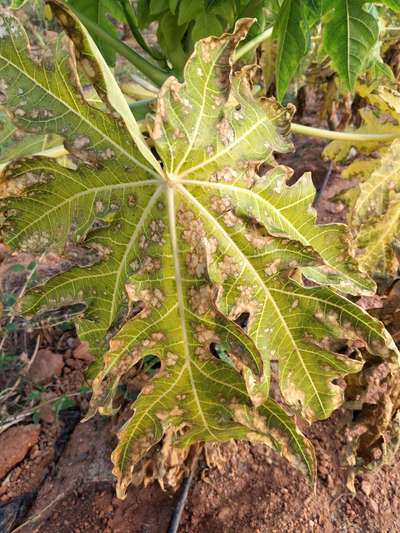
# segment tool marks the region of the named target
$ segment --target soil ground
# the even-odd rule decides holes
[[[400,460],[356,482],[356,494],[350,493],[346,486],[346,476],[339,460],[344,438],[340,428],[344,413],[338,411],[330,421],[318,423],[304,430],[315,445],[318,461],[318,478],[315,492],[301,476],[283,460],[263,446],[244,443],[230,443],[219,446],[218,467],[209,467],[202,456],[199,461],[179,529],[181,533],[203,533],[236,532],[240,533],[309,532],[383,533],[400,531]],[[120,501],[115,496],[109,456],[114,445],[114,420],[97,417],[83,424],[79,423],[87,406],[87,397],[81,395],[73,407],[62,411],[56,418],[51,411],[44,411],[39,422],[28,418],[22,423],[33,425],[28,429],[20,423],[12,428],[21,428],[20,437],[16,436],[14,450],[0,447],[0,469],[3,464],[7,472],[0,482],[0,531],[6,533],[13,531],[45,533],[165,533],[180,494],[163,490],[155,484],[145,488],[130,487],[126,500]],[[39,348],[60,355],[63,361],[55,358],[57,374],[51,383],[51,394],[78,394],[84,382],[85,357],[84,350],[72,333],[59,333],[42,337]],[[296,154],[281,159],[294,168],[296,178],[304,171],[312,171],[316,186],[320,187],[329,165],[320,158],[324,142],[296,139]],[[344,221],[344,207],[329,200],[344,184],[334,171],[318,205],[319,221]],[[12,452],[16,462],[9,468]],[[25,449],[25,455],[20,458],[21,449]]]

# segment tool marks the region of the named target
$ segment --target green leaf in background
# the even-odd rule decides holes
[[[110,19],[110,16],[119,21],[123,21],[125,19],[123,11],[118,1],[119,0],[68,0],[68,2],[79,14],[80,12],[114,37],[117,38],[117,31]],[[100,39],[93,35],[93,37],[100,51],[109,65],[114,66],[116,58],[116,54],[113,48],[108,45],[103,43]]]
[[[169,9],[171,12],[171,13],[175,14],[177,7],[179,3],[179,0],[169,0]]]
[[[311,26],[320,21],[320,20],[322,13],[322,1],[324,0],[305,0],[305,4],[307,16],[308,21],[310,25]]]
[[[139,26],[142,29],[149,25],[151,23],[152,19],[151,15],[150,14],[150,0],[138,0],[136,7],[136,13]]]
[[[381,0],[381,3],[385,4],[387,6],[395,11],[400,11],[400,0]]]
[[[10,4],[10,8],[15,10],[19,9],[24,6],[27,1],[28,0],[11,0]]]
[[[308,40],[307,31],[305,24],[305,11],[304,4],[296,0],[285,0],[279,12],[274,28],[274,37],[276,38],[278,50],[276,60],[276,88],[278,100],[282,101],[291,80],[298,71],[300,63],[307,51]]]
[[[150,0],[149,9],[150,15],[152,16],[156,16],[168,9],[168,4],[167,0]]]
[[[190,39],[191,45],[194,49],[194,46],[197,41],[210,35],[216,36],[221,35],[224,31],[224,27],[218,17],[212,14],[201,13],[199,16],[197,16],[193,27],[191,33]]]
[[[178,25],[182,25],[196,19],[198,15],[204,11],[204,0],[195,0],[197,1],[189,0],[181,0],[179,7]]]
[[[265,5],[269,2],[265,0],[253,0],[247,2],[246,5],[239,10],[235,18],[254,18],[255,21],[250,29],[244,43],[252,39],[262,32],[265,28],[266,24],[265,9]]]
[[[188,54],[186,49],[183,46],[183,39],[188,27],[187,23],[181,26],[177,25],[177,19],[171,12],[166,11],[161,18],[157,32],[158,39],[161,47],[174,67],[177,71],[182,71],[186,62]]]
[[[375,46],[379,35],[378,21],[373,11],[368,9],[363,0],[324,0],[324,10],[327,14],[324,22],[323,45],[342,81],[348,91],[352,90],[357,79],[361,73],[371,52]]]

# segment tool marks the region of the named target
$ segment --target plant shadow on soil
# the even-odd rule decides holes
[[[243,442],[220,445],[220,468],[209,468],[201,457],[184,511],[179,531],[188,533],[312,531],[331,532],[400,532],[400,459],[357,482],[355,496],[347,490],[345,470],[340,466],[339,455],[345,441],[339,428],[344,414],[340,410],[328,421],[318,423],[304,431],[315,444],[318,462],[318,479],[315,494],[302,476],[285,461],[264,447]],[[115,496],[110,457],[114,442],[112,420],[98,416],[83,424],[78,423],[81,414],[78,408],[63,413],[58,421],[40,421],[40,435],[23,460],[12,469],[0,484],[0,528],[6,533],[25,523],[18,531],[25,533],[87,533],[95,531],[107,533],[162,533],[166,531],[179,494],[165,491],[155,484],[145,488],[130,487],[126,500],[120,501]],[[296,169],[296,177],[311,169],[317,187],[323,181],[328,164],[320,158],[324,142],[296,139],[297,152],[280,160]],[[55,390],[73,392],[82,387],[84,367],[73,355],[73,347],[62,351],[64,367],[56,381]],[[344,185],[335,172],[318,206],[319,222],[344,221],[344,207],[328,200]],[[6,451],[0,448],[0,459]]]

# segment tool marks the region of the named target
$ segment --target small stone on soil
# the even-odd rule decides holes
[[[89,352],[89,346],[87,341],[83,341],[74,349],[73,354],[74,358],[82,360],[88,363],[92,362],[93,358],[91,354]]]
[[[14,467],[24,459],[28,452],[39,440],[40,426],[31,424],[30,425],[18,426],[13,426],[0,435],[0,480],[4,478],[13,467]]]
[[[64,366],[63,358],[61,354],[55,353],[47,349],[40,349],[38,352],[33,363],[29,370],[28,375],[33,382],[37,384],[46,384],[50,382],[54,376],[60,377]]]
[[[371,485],[369,481],[365,480],[364,479],[361,483],[361,489],[363,493],[367,496],[369,496],[371,492]]]

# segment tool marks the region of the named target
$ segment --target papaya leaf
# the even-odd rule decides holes
[[[361,73],[371,51],[375,46],[379,33],[378,22],[374,13],[365,6],[366,2],[358,0],[324,0],[326,15],[324,22],[323,41],[324,47],[348,92],[352,90],[357,79]]]
[[[26,34],[15,18],[0,17],[0,62],[2,101],[18,127],[38,133],[59,134],[76,160],[76,171],[43,157],[17,159],[2,172],[4,237],[11,248],[39,253],[50,249],[66,255],[71,244],[87,252],[92,260],[49,278],[29,292],[21,306],[28,317],[74,303],[86,308],[76,324],[80,336],[98,356],[90,413],[115,413],[119,384],[148,355],[156,356],[161,363],[133,403],[134,414],[119,431],[119,443],[113,454],[119,496],[124,497],[128,484],[144,480],[157,443],[163,450],[156,460],[158,480],[168,479],[166,456],[173,452],[183,460],[186,448],[193,443],[245,439],[267,443],[313,480],[315,470],[313,449],[284,408],[269,397],[270,360],[278,360],[280,389],[286,404],[310,421],[326,417],[343,402],[343,390],[333,380],[361,370],[361,359],[336,353],[333,348],[347,341],[350,347],[363,347],[380,356],[397,358],[396,348],[381,324],[334,289],[345,285],[362,294],[370,284],[348,257],[347,235],[344,225],[317,225],[311,205],[313,192],[310,176],[306,175],[292,188],[285,183],[290,171],[274,162],[273,153],[292,150],[288,135],[292,110],[280,106],[274,99],[256,99],[251,90],[252,68],[232,72],[233,52],[252,22],[239,20],[233,34],[199,41],[185,68],[185,84],[170,77],[161,89],[150,133],[158,160],[148,148],[111,73],[87,32],[59,0],[50,0],[53,10],[76,46],[77,58],[108,109],[92,108],[82,96],[64,51],[58,43],[52,62],[31,60]],[[320,286],[303,287],[301,274],[312,280],[318,277]],[[230,363],[218,356],[222,347]]]
[[[308,9],[316,15],[314,16],[320,16],[322,13],[322,8],[323,0],[305,0],[305,3]]]
[[[282,101],[291,80],[299,70],[300,64],[307,51],[308,41],[306,19],[306,12],[304,3],[296,0],[284,0],[279,12],[274,28],[274,36],[277,41],[276,76],[277,98]]]
[[[162,48],[166,53],[169,59],[176,69],[182,71],[187,59],[187,52],[184,47],[182,41],[187,31],[188,24],[178,26],[177,18],[170,11],[166,11],[160,19],[157,33],[160,44]]]
[[[308,21],[311,26],[317,23],[319,23],[322,15],[322,0],[306,0],[305,3],[307,18]]]
[[[205,8],[204,4],[204,0],[199,0],[196,2],[189,2],[182,0],[179,5],[178,25],[183,25],[193,20],[196,20],[199,15],[203,12]]]
[[[373,273],[380,272],[395,273],[398,267],[393,247],[394,243],[400,239],[400,141],[396,140],[385,150],[381,150],[379,159],[373,162],[372,172],[365,174],[367,178],[360,184],[358,196],[354,201],[351,210],[351,223],[358,231],[356,244],[360,254],[359,262],[367,270]]]
[[[0,170],[10,161],[17,158],[37,154],[58,146],[60,147],[60,152],[62,152],[61,142],[61,138],[56,135],[40,134],[26,134],[17,129],[9,118],[4,114],[0,112]]]

